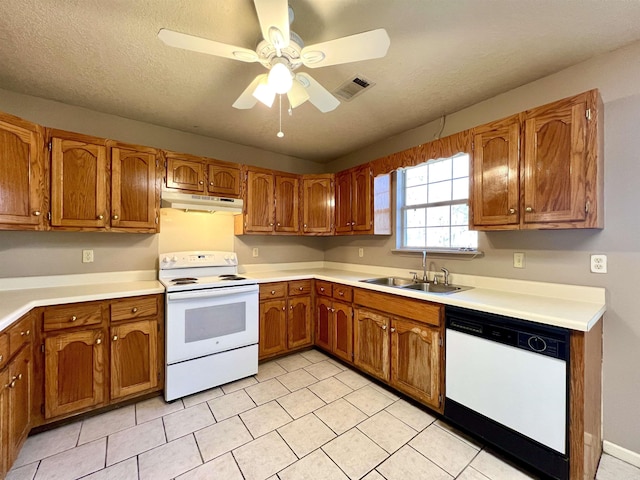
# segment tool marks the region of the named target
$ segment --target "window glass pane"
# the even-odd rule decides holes
[[[428,166],[426,164],[419,166],[405,169],[405,176],[406,186],[409,187],[422,184],[426,184],[427,180]]]
[[[450,206],[446,205],[445,206],[435,207],[431,207],[426,209],[427,222],[427,226],[431,227],[436,226],[446,226],[450,225]]]
[[[452,181],[452,200],[468,199],[469,193],[469,181],[468,177],[457,179]]]
[[[427,203],[427,197],[428,191],[426,185],[419,186],[411,187],[406,189],[406,204],[407,206]]]
[[[453,158],[453,178],[468,177],[469,175],[469,165],[470,163],[469,156],[466,154],[458,156]]]
[[[451,205],[451,225],[460,226],[468,226],[468,204],[462,204],[458,205]]]
[[[425,228],[406,228],[406,247],[425,247]]]
[[[428,202],[431,203],[447,201],[451,201],[451,181],[438,182],[440,183],[429,184],[428,198]]]
[[[433,227],[431,228],[427,228],[427,245],[431,247],[444,248],[449,248],[450,245],[449,240],[449,227]]]
[[[411,209],[406,211],[405,221],[405,225],[407,228],[420,227],[424,227],[426,223],[425,222],[425,208],[419,209]]]
[[[429,168],[429,183],[437,182],[450,179],[452,171],[452,158],[449,158],[430,162],[427,164]]]
[[[477,232],[473,231],[469,231],[467,226],[462,227],[451,227],[451,247],[456,248],[477,248]]]

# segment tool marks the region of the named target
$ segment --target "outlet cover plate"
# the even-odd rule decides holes
[[[592,254],[591,256],[590,269],[592,273],[607,274],[607,256],[603,254]]]

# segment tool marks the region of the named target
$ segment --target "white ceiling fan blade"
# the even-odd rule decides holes
[[[305,73],[298,73],[296,76],[296,81],[300,83],[306,90],[309,96],[309,101],[317,108],[324,113],[334,110],[340,103],[338,99],[334,96],[314,79],[309,75]]]
[[[315,68],[346,63],[384,57],[388,50],[390,43],[390,39],[385,29],[377,29],[371,31],[340,38],[304,47],[301,52],[301,55],[304,65],[311,68]]]
[[[255,5],[262,33],[264,39],[271,43],[276,49],[279,55],[280,50],[288,46],[290,38],[289,21],[289,9],[287,0],[254,0]]]
[[[295,108],[307,101],[310,97],[308,91],[298,81],[294,81],[291,88],[287,94],[290,103],[292,108]]]
[[[158,33],[158,38],[168,46],[174,47],[206,54],[238,60],[249,63],[258,61],[258,55],[254,51],[241,47],[226,44],[166,29],[161,29]]]
[[[260,82],[264,79],[266,80],[267,74],[261,74],[254,78],[254,79],[243,92],[233,104],[232,107],[239,109],[249,109],[254,107],[258,100],[258,99],[253,96],[253,94]]]

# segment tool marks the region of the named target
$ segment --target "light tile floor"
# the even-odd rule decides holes
[[[312,350],[261,364],[257,375],[166,404],[158,397],[29,437],[6,480],[59,480],[83,478],[89,480],[210,480],[340,480],[344,479],[387,480],[427,479],[438,480],[515,480],[535,477],[502,459],[499,455],[454,429],[429,413],[316,350]],[[605,453],[600,464],[597,480],[640,480],[640,470]]]

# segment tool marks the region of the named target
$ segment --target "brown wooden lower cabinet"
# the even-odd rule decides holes
[[[388,316],[362,308],[356,308],[354,314],[354,364],[366,372],[387,382],[390,380],[390,340],[389,333],[390,319]]]
[[[286,302],[283,298],[279,300],[272,300],[264,302],[260,302],[259,341],[259,357],[263,358],[279,354],[287,351],[286,312]]]
[[[322,281],[315,281],[316,296],[315,307],[315,345],[324,349],[349,363],[353,363],[353,309],[350,303],[352,288],[341,285]]]
[[[312,310],[311,305],[311,296],[303,296],[301,297],[293,297],[288,300],[287,329],[287,345],[289,349],[297,348],[310,345],[312,341],[311,314]]]

